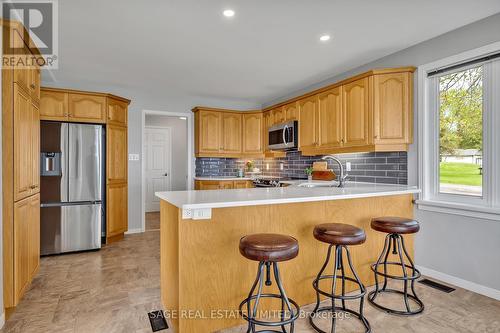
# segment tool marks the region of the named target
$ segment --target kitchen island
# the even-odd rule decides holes
[[[420,192],[416,187],[410,186],[357,183],[349,183],[345,188],[292,186],[281,188],[262,188],[227,190],[160,192],[155,194],[161,199],[161,294],[166,313],[178,333],[212,332],[245,323],[237,314],[238,305],[246,297],[255,277],[258,264],[241,257],[238,248],[239,240],[244,235],[264,232],[285,234],[295,237],[299,242],[300,249],[298,257],[281,265],[281,275],[289,296],[302,305],[313,303],[316,299],[311,283],[324,261],[328,244],[319,243],[312,235],[314,226],[321,223],[332,222],[352,224],[365,229],[368,239],[363,245],[353,246],[351,250],[355,267],[365,285],[372,285],[374,281],[370,266],[381,252],[385,235],[370,229],[370,219],[379,216],[392,216],[413,217],[413,194]],[[413,254],[413,240],[411,236],[406,239],[409,251]]]

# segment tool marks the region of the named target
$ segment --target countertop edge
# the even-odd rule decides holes
[[[200,209],[225,208],[249,206],[271,205],[278,204],[303,203],[308,202],[327,201],[338,200],[353,199],[374,197],[403,195],[408,194],[416,194],[422,191],[419,189],[409,189],[405,190],[366,193],[346,194],[326,196],[316,196],[296,198],[263,199],[263,200],[233,201],[211,203],[189,204],[184,204],[179,206],[171,202],[171,204],[181,209]],[[168,200],[160,197],[160,199],[168,202]]]

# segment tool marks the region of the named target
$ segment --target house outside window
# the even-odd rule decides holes
[[[419,83],[419,112],[418,116],[419,148],[419,183],[422,189],[422,195],[418,202],[419,208],[468,215],[481,214],[487,218],[500,220],[500,42],[485,47],[419,67],[418,77]]]

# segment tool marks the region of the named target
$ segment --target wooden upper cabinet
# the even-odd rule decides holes
[[[299,118],[299,113],[298,109],[297,104],[298,103],[294,102],[283,106],[283,110],[286,120],[287,121],[294,120],[298,120]]]
[[[237,154],[242,152],[242,115],[238,113],[223,112],[221,115],[221,144],[220,151],[223,153],[233,153]]]
[[[411,142],[412,125],[411,114],[412,103],[410,90],[411,84],[411,74],[408,72],[396,73],[374,75],[373,81],[374,87],[374,131],[373,135],[375,144],[399,144]]]
[[[281,107],[278,107],[272,111],[273,113],[274,124],[277,124],[285,122],[286,120],[285,110]]]
[[[317,96],[311,96],[298,101],[299,113],[300,120],[299,127],[299,149],[312,149],[316,147],[318,143],[316,126],[318,117],[317,113],[318,109],[318,101]]]
[[[263,131],[262,135],[263,139],[263,143],[264,147],[263,146],[264,151],[268,151],[269,142],[268,131],[271,126],[273,126],[274,122],[274,116],[272,112],[273,111],[267,111],[263,113]]]
[[[122,234],[128,230],[128,185],[123,183],[121,184],[111,184],[107,186],[107,195],[106,224],[107,228],[106,232],[107,238]]]
[[[319,94],[318,95],[318,110],[319,140],[319,144],[320,148],[333,148],[342,146],[343,135],[342,110],[342,85]]]
[[[262,134],[263,126],[263,117],[262,113],[254,113],[250,114],[243,114],[243,154],[255,154],[262,153],[263,149],[263,138]]]
[[[364,78],[347,84],[343,86],[343,92],[342,96],[343,104],[344,132],[344,147],[364,146],[369,144],[371,135],[370,124],[370,110],[369,87],[369,78]]]
[[[221,120],[220,122],[221,113],[214,111],[200,111],[195,114],[195,129],[196,143],[197,153],[200,154],[209,153],[207,154],[219,153],[222,146],[221,143],[221,139],[220,135],[221,131]]]
[[[87,94],[69,93],[68,103],[69,117],[70,121],[80,122],[101,123],[106,123],[106,98],[103,96],[99,96]]]
[[[33,164],[33,132],[33,113],[32,106],[29,95],[24,89],[21,89],[15,82],[14,87],[14,134],[13,141],[15,142],[14,147],[14,201],[20,200],[32,194],[33,179],[34,169],[39,170],[39,166]]]
[[[106,163],[107,167],[107,184],[120,183],[126,183],[128,176],[128,160],[127,156],[128,152],[127,143],[127,129],[128,128],[114,125],[107,125],[106,138],[107,142],[106,147],[107,159]]]
[[[108,98],[107,122],[107,123],[112,124],[125,126],[127,125],[128,111],[128,103],[112,98]]]
[[[40,104],[40,116],[41,120],[53,120],[68,121],[68,92],[62,92],[58,91],[44,90],[42,89],[41,93]]]

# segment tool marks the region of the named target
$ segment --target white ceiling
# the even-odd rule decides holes
[[[54,82],[49,75],[42,76],[45,83],[62,86],[109,86],[111,91],[123,90],[141,92],[158,99],[164,96],[175,96],[237,100],[261,104],[327,78],[493,14],[500,11],[500,0],[471,1],[467,0],[379,0],[375,1],[359,0],[272,0],[153,0],[149,1],[113,0],[59,0],[59,70],[53,71]],[[222,11],[227,8],[235,9],[237,15],[230,20],[222,16]],[[318,42],[319,36],[324,33],[332,34],[332,39],[327,43]]]

